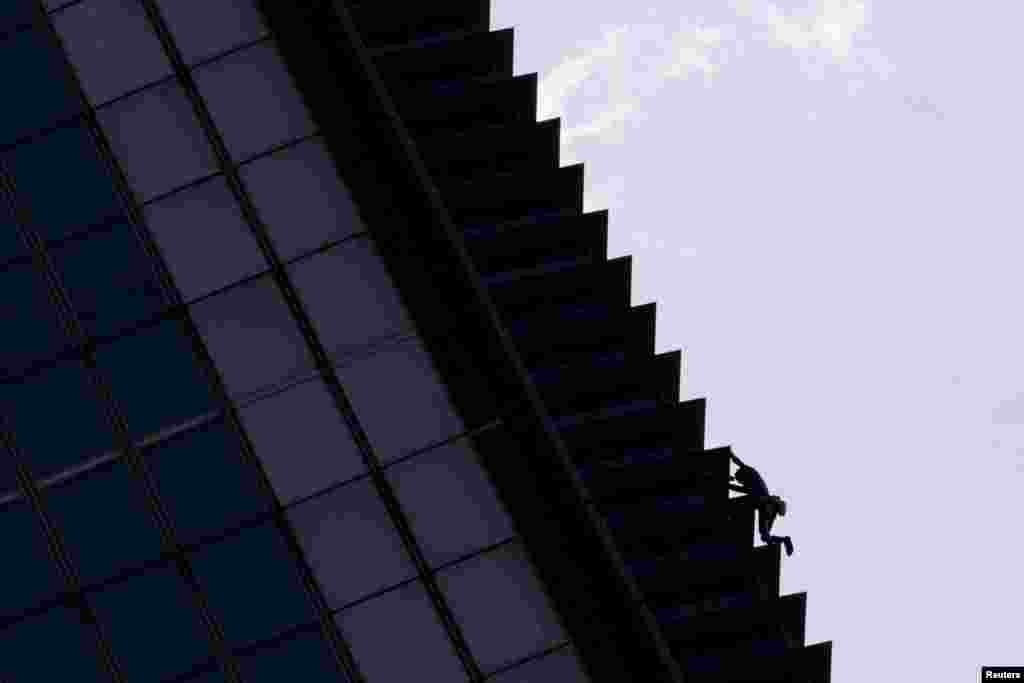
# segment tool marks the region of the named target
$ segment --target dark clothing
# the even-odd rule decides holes
[[[734,477],[747,491],[748,494],[757,497],[768,497],[770,494],[765,482],[759,473],[754,469],[744,465],[740,465]]]

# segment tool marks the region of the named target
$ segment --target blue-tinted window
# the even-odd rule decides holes
[[[186,683],[226,683],[226,679],[220,669],[219,669],[214,666],[206,669],[201,673],[194,677],[184,679]]]
[[[33,473],[41,477],[56,473],[84,460],[111,451],[114,446],[114,438],[110,425],[88,376],[86,367],[76,358],[61,363],[18,383],[0,386],[2,410],[11,423],[16,442]]]
[[[0,5],[0,33],[12,31],[18,26],[26,24],[31,22],[36,12],[35,8],[38,3],[34,0],[4,0]]]
[[[277,683],[288,680],[304,681],[302,683],[336,683],[349,680],[334,664],[323,638],[318,630],[307,630],[269,647],[255,650],[242,659],[242,667],[245,680],[250,683]]]
[[[0,203],[0,264],[3,264],[25,253],[25,247],[15,223],[13,216],[6,205]]]
[[[0,79],[8,96],[4,100],[4,106],[0,108],[0,144],[8,143],[77,113],[81,106],[68,78],[67,70],[59,50],[42,30],[23,30],[0,41]]]
[[[13,266],[0,272],[0,326],[4,336],[0,360],[0,367],[3,373],[11,376],[20,375],[32,362],[54,356],[66,346],[67,341],[57,322],[55,306],[51,303],[46,289],[47,283],[30,262]]]
[[[264,638],[311,619],[313,615],[297,571],[296,560],[278,529],[272,524],[265,524],[199,550],[193,557],[193,566],[215,612],[223,624],[229,644],[240,644]]]
[[[214,410],[214,399],[210,388],[198,366],[182,322],[176,319],[171,319],[97,349],[97,360],[110,379],[116,400],[127,418],[130,435],[135,440]]]
[[[87,238],[68,241],[55,251],[56,262],[79,318],[90,332],[96,335],[111,334],[159,311],[165,302],[149,258],[127,224],[118,223],[111,229],[105,229],[92,233]]]
[[[163,500],[169,508],[180,541],[186,543],[196,541],[202,535],[217,532],[270,510],[271,500],[258,487],[257,472],[242,460],[240,439],[221,418],[180,435],[152,449],[147,455],[147,464],[155,476]]]
[[[122,460],[110,462],[74,479],[45,490],[45,503],[65,541],[84,582],[89,583],[105,579],[117,572],[154,558],[161,553],[160,537],[145,502],[144,490]]]
[[[19,205],[28,209],[32,228],[45,240],[55,240],[121,213],[110,176],[102,164],[90,133],[86,127],[79,125],[61,127],[39,139],[12,149],[7,160],[14,177]]]
[[[41,525],[37,520],[28,504],[24,502],[16,502],[0,507],[0,534],[7,549],[4,554],[2,580],[0,584],[0,617],[8,616],[35,605],[56,595],[63,587],[47,548]],[[0,631],[0,642],[5,639]]]
[[[103,590],[89,595],[89,601],[94,605],[99,619],[109,636],[115,656],[125,669],[129,681],[158,681],[188,671],[209,654],[209,644],[191,593],[174,569],[164,567],[135,576],[123,582],[107,586]]]
[[[0,631],[0,681],[74,681],[78,683],[104,682],[109,681],[108,675],[101,672],[101,662],[95,644],[94,636],[82,621],[77,611],[64,608],[55,608],[43,614]]]

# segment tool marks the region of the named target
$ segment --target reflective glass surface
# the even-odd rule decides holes
[[[243,407],[240,411],[242,421],[277,495],[284,504],[365,472],[366,467],[353,439],[323,381],[318,378]]]
[[[148,225],[184,299],[188,301],[267,269],[268,265],[223,177],[219,176],[148,205],[145,210]]]
[[[85,0],[52,14],[52,19],[71,62],[87,95],[94,105],[99,105],[133,89],[172,74],[171,65],[145,15],[142,4],[137,0]]]
[[[92,232],[82,238],[70,240],[54,250],[54,259],[78,317],[88,331],[95,335],[112,335],[129,326],[160,312],[168,303],[162,291],[149,258],[130,226],[124,223],[116,223],[111,227]]]
[[[99,396],[91,382],[86,368],[79,360],[73,359],[58,364],[15,384],[0,385],[0,407],[11,424],[18,447],[32,472],[41,477],[57,473],[82,461],[112,451],[114,443],[112,429],[99,403]]]
[[[3,580],[0,584],[0,617],[7,617],[55,596],[64,586],[51,559],[41,525],[26,502],[13,502],[0,508],[0,534],[15,552],[7,552],[4,561]],[[0,630],[0,642],[6,638]]]
[[[583,671],[582,667],[573,650],[569,647],[565,647],[549,654],[539,659],[533,660],[504,672],[491,679],[495,683],[589,683],[589,679]]]
[[[14,376],[19,374],[33,362],[52,357],[68,346],[68,340],[59,326],[55,306],[51,303],[45,278],[31,263],[20,263],[0,271],[0,291],[11,295],[0,296],[0,329],[4,330],[3,350],[0,354],[0,375]]]
[[[416,582],[384,594],[339,614],[336,619],[344,635],[351,646],[355,660],[369,681],[466,681],[466,675],[422,584]],[[395,647],[401,643],[400,651]]]
[[[297,572],[296,560],[277,528],[271,524],[265,524],[198,550],[192,556],[193,565],[201,584],[205,589],[213,609],[223,626],[229,643],[238,645],[264,638],[313,618],[312,610]]]
[[[88,595],[89,602],[93,605],[111,643],[116,657],[124,668],[129,680],[158,681],[185,671],[207,656],[210,647],[190,590],[171,565],[147,571]]]
[[[181,434],[148,450],[146,462],[156,479],[163,501],[168,508],[180,542],[192,543],[209,534],[213,534],[270,511],[271,501],[260,490],[257,478],[259,474],[242,460],[240,439],[223,417]]]
[[[305,683],[343,683],[349,680],[336,666],[319,630],[304,630],[282,642],[249,653],[240,660],[247,683],[279,683],[283,681],[301,681]]]
[[[289,511],[289,517],[309,562],[331,606],[336,608],[370,593],[414,576],[416,571],[407,556],[397,532],[389,518],[384,504],[369,481],[364,479],[303,503]]]
[[[212,357],[230,393],[235,396],[276,385],[287,379],[311,371],[313,366],[312,356],[296,322],[273,279],[268,275],[222,292],[193,306],[193,316]]]
[[[5,98],[4,106],[0,108],[0,144],[6,144],[76,114],[80,109],[80,102],[72,86],[58,48],[42,30],[30,29],[11,34],[0,41],[0,79],[7,93],[19,93],[19,96]]]
[[[45,504],[70,552],[82,579],[86,584],[108,578],[117,572],[156,558],[162,551],[159,534],[146,503],[143,486],[133,476],[126,463],[118,459],[70,480],[44,490]]]
[[[224,52],[240,44],[254,40],[267,33],[260,14],[252,0],[205,0],[201,4],[191,0],[158,0],[157,4],[165,21],[168,25],[185,62],[189,64]]]
[[[115,399],[126,416],[130,433],[133,439],[139,439],[211,411],[216,407],[211,389],[201,371],[181,320],[170,319],[98,348],[96,353],[99,364],[111,383]]]
[[[314,138],[286,148],[241,166],[241,175],[282,260],[288,261],[310,250],[366,230],[348,190],[342,182],[321,138]],[[298,215],[295,207],[302,207]]]
[[[240,162],[283,142],[312,133],[314,128],[304,104],[272,42],[265,41],[198,68],[194,73],[196,84],[224,140],[229,154],[235,162]]]
[[[101,663],[95,645],[95,637],[89,627],[83,623],[77,611],[59,607],[0,631],[0,681],[73,681],[85,683],[106,683],[109,679],[107,674],[101,670]],[[40,652],[40,644],[52,645],[55,650]]]
[[[15,180],[17,205],[26,209],[29,216],[29,226],[43,239],[49,241],[60,239],[122,213],[111,177],[100,159],[90,131],[84,125],[69,125],[48,133],[43,137],[12,149],[4,160]],[[59,188],[59,195],[55,195],[55,188]]]

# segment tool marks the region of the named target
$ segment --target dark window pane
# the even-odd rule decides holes
[[[104,229],[90,234],[87,238],[73,240],[62,245],[55,253],[56,262],[79,318],[93,335],[112,334],[159,311],[165,302],[149,258],[127,224],[118,223],[111,229]]]
[[[3,394],[0,398],[5,415],[12,423],[16,442],[34,473],[41,477],[56,473],[82,461],[113,450],[114,442],[112,430],[83,364],[77,359],[63,362],[19,383],[1,387]]]
[[[192,557],[195,570],[216,614],[221,620],[230,644],[240,644],[267,637],[312,618],[312,612],[298,575],[294,557],[274,524],[265,524],[200,550]]]
[[[58,325],[55,306],[51,302],[46,289],[47,283],[40,273],[30,264],[19,264],[0,272],[0,326],[4,336],[0,360],[0,367],[5,375],[19,375],[33,362],[54,356],[66,346],[67,340]]]
[[[94,636],[81,620],[77,611],[64,608],[55,608],[43,614],[0,631],[0,681],[74,681],[78,683],[104,682],[109,681],[108,675],[101,672],[101,661],[96,650]]]
[[[198,540],[200,536],[217,532],[270,510],[271,500],[258,488],[258,473],[242,460],[240,439],[221,418],[179,435],[153,448],[147,455],[147,463],[156,478],[163,501],[169,508],[180,541],[188,543]]]
[[[145,501],[144,490],[123,461],[113,461],[76,478],[44,490],[46,504],[66,542],[83,580],[87,583],[103,580],[120,571],[154,558],[161,553],[160,538]]]
[[[0,205],[0,264],[5,263],[12,259],[25,253],[25,247],[14,220],[7,206]]]
[[[0,583],[0,617],[13,614],[42,602],[56,595],[63,587],[49,554],[41,525],[26,502],[17,502],[0,507],[0,535],[4,540],[5,546],[18,551],[5,553],[3,564],[3,579]],[[6,639],[0,631],[0,641]]]
[[[9,36],[0,42],[0,79],[6,93],[17,93],[17,96],[6,97],[0,112],[0,144],[5,144],[52,124],[62,118],[74,115],[79,109],[79,101],[71,87],[66,68],[58,48],[52,44],[45,32],[37,30],[24,30]]]
[[[30,214],[31,227],[45,240],[55,240],[121,213],[110,176],[101,162],[89,131],[83,126],[61,127],[40,139],[13,149],[8,160],[14,176],[19,205],[27,208]]]
[[[17,26],[30,23],[36,13],[34,8],[38,3],[34,0],[4,0],[0,5],[0,33],[5,32],[13,31]]]
[[[172,319],[97,349],[97,359],[110,379],[116,400],[127,417],[130,434],[134,440],[181,423],[213,410],[215,405],[211,390],[202,374],[181,321]]]
[[[90,602],[95,606],[100,622],[107,629],[115,655],[125,669],[129,681],[158,681],[189,670],[210,653],[204,627],[195,608],[191,592],[173,569],[161,568],[131,578],[89,595]]]
[[[305,631],[287,640],[264,649],[257,650],[242,660],[243,675],[248,683],[277,683],[288,680],[302,681],[304,683],[337,683],[350,680],[336,666],[319,631]]]
[[[0,446],[0,496],[5,496],[15,491],[18,486],[13,463],[7,451],[4,447]]]
[[[211,667],[194,677],[185,679],[187,683],[226,683],[226,679],[220,669],[215,667]]]

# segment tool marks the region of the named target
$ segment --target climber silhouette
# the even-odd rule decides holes
[[[761,540],[767,544],[783,544],[786,550],[787,556],[791,556],[793,552],[793,545],[790,536],[776,536],[769,534],[777,516],[786,516],[786,503],[780,497],[771,495],[761,475],[753,468],[746,465],[730,452],[730,458],[738,465],[738,471],[732,476],[737,480],[738,485],[730,481],[729,487],[733,490],[754,497],[757,506],[759,531]]]

